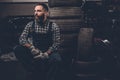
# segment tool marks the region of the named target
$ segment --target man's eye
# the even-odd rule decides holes
[[[36,11],[39,12],[43,12],[40,10]]]

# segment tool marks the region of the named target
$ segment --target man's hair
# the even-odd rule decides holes
[[[41,5],[45,10],[46,11],[48,12],[49,10],[48,6],[44,3],[39,3],[35,6],[40,5]]]

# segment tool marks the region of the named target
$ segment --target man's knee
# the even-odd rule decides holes
[[[23,46],[19,45],[15,46],[13,50],[15,51],[15,52],[23,49]]]
[[[54,62],[57,63],[61,63],[62,61],[61,57],[59,53],[54,53],[50,55],[50,59],[49,60]]]
[[[20,45],[18,45],[13,48],[15,49],[13,49],[16,56],[17,57],[24,55],[22,54],[26,55],[23,53],[27,52],[25,51],[25,47]]]

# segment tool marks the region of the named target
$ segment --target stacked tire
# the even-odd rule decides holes
[[[80,28],[79,34],[78,37],[78,51],[76,57],[73,61],[73,67],[72,67],[74,75],[74,79],[77,80],[98,80],[100,79],[101,65],[102,65],[101,63],[102,61],[100,57],[95,56],[93,52],[92,51],[92,47],[93,37],[94,29],[92,28]]]

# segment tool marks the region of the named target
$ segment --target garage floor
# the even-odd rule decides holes
[[[3,60],[0,61],[0,80],[30,80],[30,73],[26,71],[22,65],[16,60],[14,56],[10,55],[12,56],[11,61],[10,60],[9,62],[10,58],[7,58],[7,54],[5,57],[4,55],[4,59],[2,55],[2,58]],[[105,67],[102,73],[101,71],[99,75],[98,73],[96,78],[96,76],[92,76],[91,78],[91,76],[87,76],[87,74],[81,74],[81,76],[77,77],[76,78],[74,73],[73,73],[71,68],[65,68],[62,72],[61,70],[62,74],[61,76],[62,76],[60,80],[120,80],[120,67],[116,66],[115,66],[111,68],[110,67],[110,66],[106,68]]]

